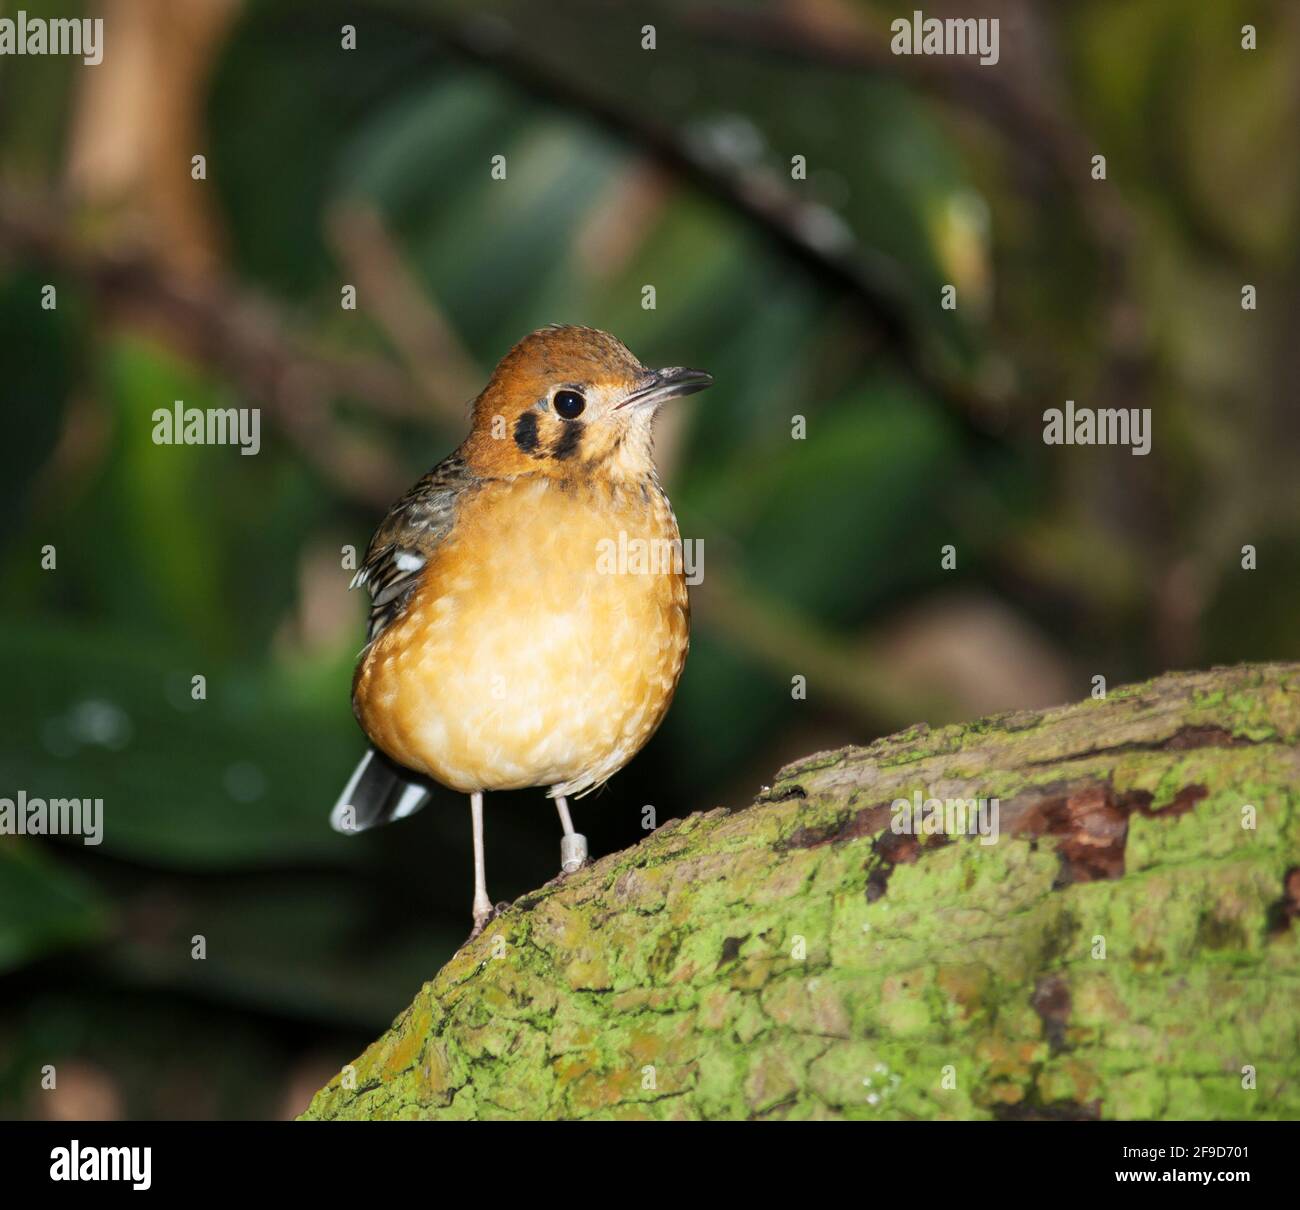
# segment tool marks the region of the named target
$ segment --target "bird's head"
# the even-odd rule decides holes
[[[667,400],[707,388],[713,379],[702,371],[678,367],[648,370],[615,336],[582,326],[556,326],[541,329],[521,339],[502,360],[474,405],[473,429],[464,449],[469,463],[482,473],[495,475],[540,474],[557,477],[605,475],[633,478],[653,472],[651,425],[659,406]]]

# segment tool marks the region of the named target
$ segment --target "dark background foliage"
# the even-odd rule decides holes
[[[1295,400],[1300,11],[1280,1],[1005,3],[999,66],[889,55],[889,4],[834,0],[769,3],[240,3],[236,0],[104,0],[106,61],[94,69],[56,58],[0,60],[0,619],[0,793],[103,798],[104,843],[0,836],[0,1112],[12,1116],[286,1116],[388,1022],[466,934],[470,888],[469,812],[450,794],[398,829],[351,840],[332,835],[325,817],[363,745],[347,702],[364,610],[340,551],[363,547],[388,502],[463,437],[467,405],[496,359],[524,332],[556,320],[612,329],[647,363],[706,366],[718,385],[661,418],[661,466],[685,535],[705,545],[691,660],[667,724],[636,762],[575,811],[597,854],[636,842],[649,804],[657,821],[749,797],[785,758],[900,728],[1067,700],[1168,668],[1297,655],[1300,578]],[[559,829],[541,793],[493,796],[488,803],[489,883],[495,898],[514,898],[554,875]],[[1082,406],[1152,408],[1152,453],[1044,446],[1042,412],[1070,398]],[[175,401],[262,409],[262,452],[152,444],[152,411]],[[31,15],[68,15],[79,6],[28,0]],[[1259,50],[1240,47],[1245,22],[1259,26]],[[40,1091],[43,1065],[57,1066],[58,1091]],[[1259,570],[1242,571],[1242,545],[1258,548]],[[342,284],[358,287],[358,309],[340,308]],[[1241,309],[1242,285],[1258,288],[1259,310]]]

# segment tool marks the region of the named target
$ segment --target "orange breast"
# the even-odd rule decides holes
[[[600,784],[629,761],[654,732],[669,705],[685,662],[689,630],[687,592],[679,558],[672,561],[678,528],[663,493],[529,478],[485,485],[462,502],[453,531],[433,556],[407,609],[364,653],[353,690],[358,716],[371,741],[392,758],[462,792],[554,785],[562,794],[579,794]]]

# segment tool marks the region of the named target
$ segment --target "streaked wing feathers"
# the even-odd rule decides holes
[[[350,587],[365,586],[372,597],[366,642],[372,641],[401,614],[430,557],[452,526],[457,504],[463,492],[479,481],[458,455],[453,454],[421,478],[393,507],[371,540],[361,567]]]

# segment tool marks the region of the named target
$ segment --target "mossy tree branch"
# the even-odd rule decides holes
[[[643,842],[522,899],[428,982],[392,1028],[314,1098],[307,1119],[621,1117],[683,1118],[1300,1117],[1300,787],[1300,664],[1270,664],[1165,676],[1082,704],[931,730],[921,725],[868,746],[818,754],[786,767],[750,807],[714,810],[665,824]],[[999,799],[999,839],[894,834],[892,802],[921,797]]]

